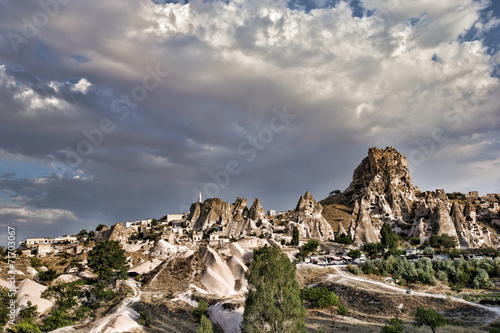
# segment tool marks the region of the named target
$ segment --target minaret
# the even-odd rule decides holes
[[[198,202],[201,203],[202,203],[202,195],[200,190],[199,195],[199,197]]]

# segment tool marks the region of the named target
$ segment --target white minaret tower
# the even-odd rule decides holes
[[[199,195],[199,197],[198,202],[201,203],[202,203],[202,195],[200,190]]]

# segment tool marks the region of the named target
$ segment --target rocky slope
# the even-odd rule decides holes
[[[422,192],[412,184],[407,159],[393,148],[389,147],[385,149],[370,148],[367,156],[355,170],[351,184],[343,193],[335,198],[325,199],[324,203],[344,201],[352,207],[352,214],[350,218],[348,231],[344,231],[344,226],[340,225],[338,233],[348,233],[357,244],[380,241],[380,230],[384,222],[390,223],[394,231],[405,234],[410,237],[418,237],[422,242],[434,234],[441,235],[446,234],[457,238],[461,248],[475,248],[483,246],[493,246],[494,238],[490,230],[477,220],[473,200],[467,199],[464,204],[449,199],[444,190]]]

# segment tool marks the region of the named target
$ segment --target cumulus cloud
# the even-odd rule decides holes
[[[188,4],[129,0],[100,2],[95,0],[61,5],[55,15],[30,38],[23,35],[23,18],[30,20],[42,8],[36,3],[7,3],[0,12],[0,30],[3,36],[15,34],[25,38],[16,51],[8,37],[0,40],[0,148],[3,154],[31,159],[51,170],[42,177],[3,177],[0,181],[7,202],[0,207],[12,209],[12,198],[21,198],[28,212],[67,211],[75,217],[53,215],[55,221],[66,220],[73,229],[79,220],[87,224],[151,217],[186,209],[209,182],[218,185],[218,195],[229,201],[238,196],[259,197],[266,208],[289,209],[307,188],[320,199],[333,189],[346,187],[354,169],[371,146],[394,146],[410,158],[414,182],[425,190],[440,187],[458,191],[475,184],[483,191],[499,191],[498,182],[489,181],[498,162],[497,145],[500,95],[498,77],[492,76],[499,58],[488,50],[483,34],[498,25],[499,18],[492,14],[484,15],[491,3],[487,1],[460,0],[456,1],[363,0],[356,9],[350,1],[261,1],[257,4],[244,1],[192,1]],[[242,171],[227,181],[222,175],[229,161],[237,161]],[[280,120],[273,111],[285,108],[291,117]],[[445,169],[439,177],[428,170]],[[272,125],[283,125],[279,131],[271,131]],[[28,214],[26,225],[37,220]],[[477,36],[465,39],[473,28]]]

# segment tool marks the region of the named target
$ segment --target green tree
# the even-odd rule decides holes
[[[452,237],[446,234],[442,234],[444,235],[432,235],[429,239],[430,245],[434,248],[455,248],[457,245],[457,241],[456,237]]]
[[[291,245],[297,246],[298,244],[299,246],[299,231],[297,227],[295,225],[293,228],[292,234],[292,238]]]
[[[154,227],[158,225],[158,220],[155,218],[153,218],[151,222],[151,226]]]
[[[344,234],[342,234],[335,237],[334,242],[338,243],[339,244],[349,245],[353,244],[353,240],[348,236]]]
[[[38,278],[42,281],[46,282],[50,282],[60,275],[53,269],[51,268],[46,271],[42,271],[38,272]]]
[[[312,287],[306,287],[301,290],[301,299],[310,303],[313,308],[325,308],[329,306],[334,306],[338,304],[338,296],[334,293],[329,291],[327,288],[323,287],[314,288]]]
[[[27,322],[33,324],[34,320],[37,318],[40,313],[37,310],[37,305],[32,305],[31,301],[28,301],[27,304],[26,308],[23,309],[19,311],[19,315],[22,320]]]
[[[271,247],[264,247],[254,251],[254,260],[250,265],[246,275],[248,282],[249,290],[245,304],[242,326],[243,332],[248,333],[273,332],[305,332],[305,317],[306,311],[300,298],[300,288],[296,279],[296,267],[290,261],[287,255],[281,252],[280,247],[275,246]]]
[[[413,246],[420,245],[420,239],[417,237],[412,237],[410,238],[409,239],[409,244]]]
[[[199,327],[196,332],[199,333],[213,333],[213,328],[211,320],[204,315],[202,315],[201,319],[201,323]]]
[[[206,301],[205,300],[201,300],[198,302],[198,306],[192,311],[192,315],[199,321],[201,321],[202,317],[206,315],[206,311],[208,307],[208,305]]]
[[[88,234],[87,230],[86,229],[82,229],[77,235],[77,238],[80,239],[81,239],[87,236]]]
[[[341,304],[338,305],[337,313],[343,317],[343,316],[347,315],[349,311],[348,308]]]
[[[371,256],[376,255],[380,253],[383,249],[382,244],[379,242],[375,242],[377,243],[366,243],[363,247],[364,251],[366,251],[370,257]]]
[[[11,303],[11,300],[15,301],[15,299],[11,298],[9,295],[9,289],[2,287],[0,287],[0,329],[9,321],[9,317],[10,309],[8,308]]]
[[[354,249],[349,251],[348,256],[352,258],[352,259],[356,259],[361,257],[361,251],[357,249]]]
[[[413,326],[418,327],[425,326],[429,326],[433,333],[435,333],[437,328],[447,326],[447,320],[440,315],[434,310],[419,306],[414,316]]]
[[[107,226],[103,224],[99,224],[96,228],[95,231],[100,231],[105,228],[107,227]]]
[[[40,328],[36,325],[23,320],[23,321],[18,322],[14,327],[7,329],[7,333],[41,333],[41,332]]]
[[[115,241],[105,240],[96,245],[88,254],[87,261],[88,259],[88,266],[98,275],[100,280],[110,282],[115,277],[119,279],[126,279],[127,275],[128,267],[126,260],[125,252],[122,248],[119,242]]]
[[[389,323],[382,327],[381,332],[382,333],[403,333],[404,331],[403,323],[402,323],[401,319],[395,317],[391,319],[387,322]]]
[[[398,245],[398,236],[397,234],[393,232],[391,227],[388,223],[384,223],[381,230],[380,235],[381,233],[381,243],[384,248],[387,248],[391,250],[396,249]]]

